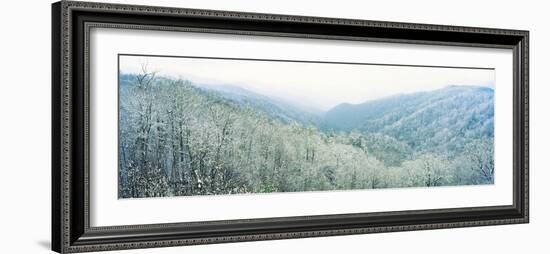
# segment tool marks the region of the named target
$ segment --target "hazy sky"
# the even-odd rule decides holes
[[[165,57],[120,56],[120,72],[125,73],[140,73],[142,64],[147,63],[148,71],[155,71],[160,75],[179,77],[198,83],[213,85],[217,84],[238,86],[268,96],[281,98],[294,103],[325,111],[343,102],[356,104],[375,99],[396,94],[432,90],[451,85],[466,85],[494,87],[494,70],[453,68],[420,67],[344,64],[282,62],[264,61],[183,58]]]

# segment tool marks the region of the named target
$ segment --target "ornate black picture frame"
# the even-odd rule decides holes
[[[529,31],[356,20],[188,9],[65,1],[52,4],[52,249],[57,252],[64,253],[143,248],[310,237],[462,227],[523,223],[529,222],[529,41]],[[88,31],[93,27],[170,31],[204,31],[218,33],[378,42],[513,49],[513,109],[509,109],[513,117],[513,205],[382,212],[231,220],[101,227],[91,227],[89,221],[90,214],[89,171],[89,68],[88,64],[89,50]]]

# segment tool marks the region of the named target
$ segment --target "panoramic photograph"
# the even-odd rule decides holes
[[[118,60],[118,198],[134,198],[323,191],[336,191],[390,188],[426,188],[446,186],[485,185],[494,184],[494,69],[434,66],[418,66],[359,63],[346,63],[169,56],[121,55]]]

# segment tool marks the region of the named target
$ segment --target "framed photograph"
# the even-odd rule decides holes
[[[523,223],[528,223],[529,122],[528,117],[528,31],[265,14],[64,1],[52,5],[52,250],[64,253],[355,234]]]

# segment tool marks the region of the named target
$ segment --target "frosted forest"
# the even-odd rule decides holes
[[[200,83],[188,78],[160,74],[143,65],[140,72],[119,74],[119,189],[118,198],[131,198],[260,193],[447,186],[492,184],[494,180],[494,117],[493,89],[489,87],[451,85],[433,90],[393,95],[354,104],[344,102],[322,112],[299,106],[280,98],[262,94],[229,84],[212,85]]]

